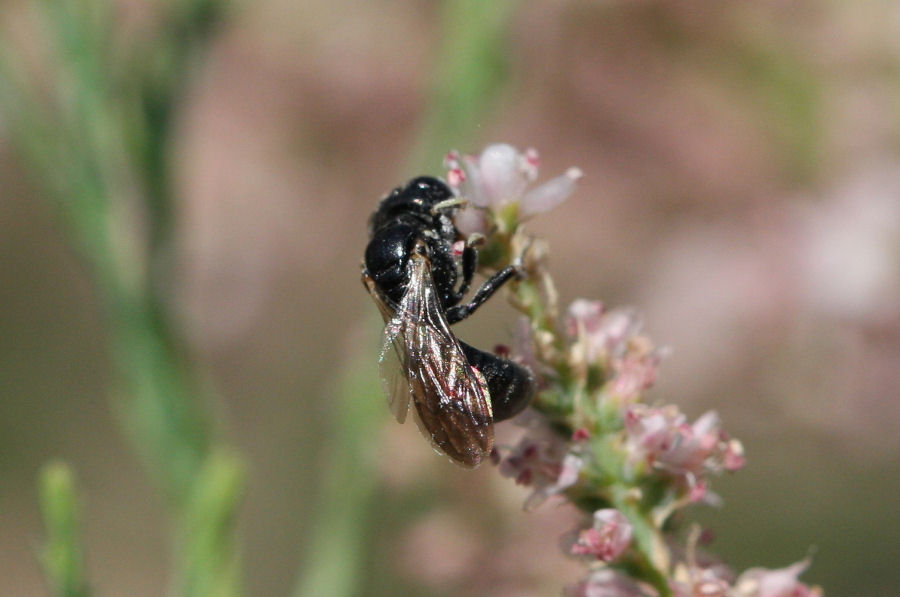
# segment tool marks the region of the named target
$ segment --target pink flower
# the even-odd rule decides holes
[[[614,360],[612,364],[614,376],[609,387],[609,391],[626,403],[635,402],[648,389],[656,383],[659,367],[664,353],[649,346],[646,350],[638,349],[632,351],[623,358]]]
[[[641,325],[640,319],[634,310],[625,308],[606,311],[601,302],[578,299],[570,305],[566,322],[569,336],[575,339],[571,351],[570,361],[576,369],[599,364],[608,366],[611,379],[606,390],[624,404],[633,402],[640,398],[643,392],[656,382],[659,365],[664,352],[656,348],[648,338],[638,335]]]
[[[519,216],[523,218],[549,210],[561,203],[575,190],[575,183],[583,174],[578,168],[571,168],[564,174],[532,189],[527,188],[538,178],[539,157],[535,149],[527,149],[524,153],[507,144],[494,144],[485,147],[480,156],[461,155],[455,151],[450,152],[444,161],[449,170],[447,178],[450,185],[475,206],[496,208],[515,203],[519,204]]]
[[[706,569],[693,569],[690,573],[690,577],[686,580],[680,580],[670,581],[670,586],[673,592],[676,597],[731,597],[731,587],[728,581],[717,574],[716,570],[708,568]]]
[[[527,366],[537,376],[539,385],[545,383],[545,378],[543,374],[548,370],[548,367],[539,362],[535,348],[536,338],[530,322],[527,317],[520,317],[513,331],[513,339],[511,349],[516,361]]]
[[[704,478],[707,473],[740,469],[744,465],[743,450],[738,440],[729,440],[725,432],[720,429],[720,419],[713,410],[703,415],[692,425],[687,424],[685,416],[674,406],[653,408],[637,403],[626,412],[625,421],[628,448],[631,452],[632,460],[644,461],[650,466],[663,470],[684,480],[689,487],[691,501],[698,501],[706,497],[706,485]]]
[[[808,568],[809,560],[803,560],[785,568],[773,570],[758,568],[749,569],[740,575],[735,584],[734,597],[821,597],[822,593],[821,589],[817,587],[809,587],[798,580],[798,576]]]
[[[722,460],[723,468],[727,471],[732,472],[740,469],[744,467],[746,463],[743,447],[740,441],[736,439],[728,439],[725,445]]]
[[[684,424],[685,417],[674,405],[662,408],[652,408],[638,403],[627,410],[625,417],[625,426],[628,437],[628,443],[633,455],[648,461],[651,465],[655,463],[659,456],[671,449],[673,445],[680,426]]]
[[[570,548],[571,553],[577,555],[591,555],[602,561],[609,562],[616,560],[630,545],[633,531],[632,526],[626,517],[616,509],[602,509],[594,512],[593,526],[580,532],[576,541]]]
[[[580,427],[573,432],[571,440],[573,442],[578,442],[587,441],[591,436],[590,432],[587,428]]]
[[[584,465],[582,458],[575,454],[569,452],[566,442],[548,430],[541,428],[530,431],[500,462],[500,472],[503,476],[515,479],[517,484],[531,486],[534,490],[525,503],[525,508],[529,510],[535,508],[552,495],[559,494],[577,483],[581,471]]]
[[[659,465],[668,470],[679,473],[689,473],[700,474],[704,472],[704,466],[719,444],[720,437],[719,428],[720,421],[718,415],[713,411],[709,411],[696,420],[692,426],[683,422],[683,414],[680,422],[672,428],[671,441],[666,449],[657,454],[657,461]]]
[[[641,321],[633,309],[617,309],[607,312],[602,302],[583,299],[577,299],[570,305],[566,322],[569,335],[584,345],[585,358],[591,364],[611,357],[620,357],[624,355],[628,347],[629,340],[636,335],[641,326]]]
[[[646,597],[652,593],[645,591],[634,581],[610,568],[602,568],[591,573],[589,577],[577,584],[567,587],[565,593],[568,597]]]

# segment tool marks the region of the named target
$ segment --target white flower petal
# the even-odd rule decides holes
[[[692,426],[693,433],[697,436],[703,436],[709,434],[717,434],[720,426],[720,419],[716,411],[708,411],[695,421],[695,422]]]
[[[552,179],[528,192],[522,199],[520,203],[520,215],[524,217],[548,211],[563,202],[575,191],[576,183],[582,176],[582,170],[572,167],[563,175]]]
[[[466,178],[462,183],[460,187],[460,195],[470,201],[472,205],[480,207],[489,207],[491,203],[490,198],[483,182],[483,177],[480,165],[478,159],[472,156],[463,156],[462,165],[466,174]]]
[[[516,148],[507,144],[494,144],[485,148],[480,157],[480,166],[484,188],[491,204],[498,205],[518,199],[524,191],[529,181],[523,168],[523,157]]]
[[[466,237],[472,234],[478,233],[483,235],[488,233],[488,227],[485,212],[481,209],[469,206],[457,213],[454,219],[454,223],[461,234]],[[472,197],[465,196],[471,200]]]

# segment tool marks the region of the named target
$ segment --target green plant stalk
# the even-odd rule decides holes
[[[39,497],[47,538],[39,556],[46,578],[55,597],[90,597],[90,592],[86,578],[83,547],[80,538],[79,507],[74,477],[67,465],[59,462],[50,462],[42,469],[39,482]]]
[[[186,355],[176,341],[164,320],[154,313],[152,306],[143,303],[121,302],[116,305],[112,330],[113,355],[118,373],[116,388],[122,399],[113,401],[120,420],[145,463],[170,500],[177,513],[183,509],[209,454],[214,434],[200,385]]]
[[[386,409],[373,356],[369,350],[355,355],[348,363],[337,390],[336,413],[333,434],[323,453],[328,455],[320,493],[317,497],[313,526],[308,536],[304,566],[293,593],[295,597],[315,597],[322,595],[337,597],[359,594],[361,589],[360,570],[366,558],[363,538],[370,523],[370,513],[377,483],[377,473],[373,456],[378,430]],[[368,348],[377,345],[373,340],[358,343]]]
[[[53,52],[51,95],[37,90],[6,39],[0,40],[0,104],[13,140],[63,218],[91,269],[110,325],[110,349],[117,372],[116,405],[129,437],[170,499],[176,521],[175,538],[182,561],[178,564],[179,591],[191,595],[237,595],[240,582],[232,526],[239,495],[239,465],[227,465],[211,448],[215,434],[204,387],[186,357],[187,352],[167,311],[166,289],[158,284],[170,272],[155,272],[170,247],[172,203],[170,149],[173,116],[186,88],[189,73],[207,46],[224,3],[213,0],[186,0],[170,6],[158,41],[146,47],[125,68],[113,62],[124,53],[112,46],[110,4],[102,0],[64,0],[39,3]],[[161,54],[166,60],[147,59]]]
[[[241,582],[238,550],[235,541],[237,512],[242,498],[245,474],[242,460],[228,451],[219,449],[213,451],[203,464],[184,512],[184,518],[180,527],[181,541],[175,594],[185,597],[237,597],[240,593]]]
[[[636,555],[632,575],[648,582],[656,589],[660,597],[672,597],[672,591],[667,580],[666,568],[669,562],[660,559],[668,560],[668,552],[660,533],[652,523],[651,514],[643,509],[637,501],[629,496],[629,492],[625,487],[612,491],[612,503],[615,508],[625,515],[632,525],[634,534],[634,551]]]
[[[469,145],[474,133],[490,113],[507,79],[507,51],[508,27],[517,5],[516,0],[498,0],[487,2],[480,0],[446,0],[441,5],[440,13],[441,23],[439,39],[443,40],[439,48],[429,92],[428,103],[418,139],[413,148],[409,162],[414,172],[429,171],[439,164],[449,149]]]
[[[85,256],[91,264],[110,323],[113,355],[119,376],[120,410],[129,436],[177,508],[186,497],[209,449],[212,427],[195,375],[186,364],[186,351],[169,318],[155,268],[167,246],[151,240],[169,236],[171,219],[160,217],[160,204],[171,204],[168,175],[161,171],[148,172],[148,163],[128,153],[130,125],[123,117],[121,91],[130,85],[139,87],[149,75],[138,70],[130,71],[131,80],[121,80],[109,60],[113,53],[103,22],[109,22],[106,3],[68,0],[60,3],[44,2],[44,18],[57,41],[60,126],[54,128],[56,143],[71,164],[71,178],[53,197],[71,226]],[[173,108],[183,95],[187,65],[192,56],[177,51],[166,72],[166,95],[155,98]],[[168,153],[169,123],[151,122],[145,127],[162,126],[150,151],[161,156]],[[55,166],[46,157],[35,164],[37,172],[52,172]],[[177,27],[191,37],[190,26],[182,25]],[[141,227],[140,216],[150,217],[147,226]],[[19,112],[28,112],[28,105],[19,105]],[[153,186],[147,181],[157,178],[162,179]]]

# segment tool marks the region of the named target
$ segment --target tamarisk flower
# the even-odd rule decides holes
[[[569,363],[575,371],[593,367],[605,368],[610,382],[605,389],[606,393],[617,398],[622,403],[628,404],[636,400],[656,382],[658,368],[666,351],[654,347],[649,338],[639,335],[642,323],[635,310],[628,308],[607,310],[601,301],[577,299],[569,307],[566,322],[567,333],[573,342],[569,350]]]
[[[631,452],[632,461],[639,460],[650,467],[656,468],[684,481],[690,489],[690,497],[693,502],[705,498],[707,489],[705,478],[707,473],[725,470],[736,471],[745,464],[742,446],[737,440],[730,440],[725,432],[721,430],[719,416],[711,410],[702,416],[692,425],[688,425],[685,416],[673,405],[662,408],[652,408],[642,404],[636,404],[628,409],[625,415],[626,440]]]
[[[500,208],[517,203],[521,219],[550,210],[568,198],[575,191],[575,182],[583,176],[579,168],[569,168],[565,174],[552,179],[532,189],[527,188],[537,179],[540,160],[537,150],[530,148],[522,152],[511,145],[501,143],[487,146],[479,156],[463,155],[453,150],[445,157],[445,166],[449,169],[447,178],[450,185],[475,206],[482,207]]]
[[[589,555],[606,562],[610,562],[618,559],[631,543],[633,530],[631,524],[625,516],[617,510],[608,508],[595,511],[593,517],[593,526],[580,532],[576,540],[569,550],[574,555]]]
[[[584,463],[578,455],[569,451],[569,446],[559,437],[544,426],[540,416],[534,416],[532,423],[533,429],[520,440],[516,447],[511,449],[500,462],[500,475],[514,479],[517,484],[532,487],[533,491],[524,504],[527,511],[537,507],[549,497],[561,493],[576,483]],[[527,411],[519,421],[528,420],[530,415],[535,414]]]
[[[818,587],[810,587],[799,581],[798,576],[807,569],[810,561],[806,559],[784,568],[773,570],[762,568],[751,568],[740,575],[734,586],[734,597],[822,597],[822,590]]]
[[[699,531],[683,550],[671,514],[692,504],[716,502],[708,487],[713,474],[739,470],[746,464],[742,444],[726,432],[718,415],[710,410],[691,423],[677,406],[646,402],[646,394],[654,387],[665,352],[641,332],[641,319],[632,308],[607,308],[601,301],[574,300],[560,319],[557,293],[548,270],[546,243],[525,234],[521,221],[559,205],[573,192],[582,172],[576,168],[537,186],[539,158],[533,148],[522,152],[508,144],[489,145],[478,155],[447,154],[448,183],[471,206],[457,213],[456,225],[465,233],[481,233],[480,272],[488,274],[517,261],[524,275],[508,287],[509,303],[522,314],[509,357],[527,365],[537,377],[539,390],[530,407],[515,420],[527,429],[517,445],[497,448],[491,456],[502,475],[532,489],[524,504],[529,511],[554,495],[566,500],[592,517],[592,525],[572,534],[563,549],[590,562],[591,569],[585,579],[566,588],[567,595],[583,597],[821,597],[821,589],[808,587],[796,579],[809,563],[805,561],[780,570],[751,569],[736,577],[718,562],[698,562],[695,547]]]
[[[762,568],[750,568],[732,582],[733,577],[727,569],[721,566],[715,567],[689,567],[680,566],[676,571],[670,585],[673,595],[679,597],[822,597],[822,590],[818,587],[811,587],[800,581],[798,577],[809,565],[809,560],[803,560],[785,568],[773,570]]]
[[[601,301],[582,299],[577,299],[569,306],[566,326],[569,336],[577,340],[574,344],[588,362],[597,362],[606,357],[623,357],[626,351],[628,342],[640,331],[641,322],[634,309],[619,309],[609,312]]]
[[[447,181],[454,191],[469,202],[470,207],[461,211],[456,217],[456,224],[459,230],[465,234],[477,233],[486,234],[497,225],[505,231],[523,219],[550,210],[564,201],[574,192],[577,180],[583,176],[579,168],[569,168],[564,174],[532,188],[532,184],[537,180],[540,161],[537,150],[531,148],[521,151],[509,144],[500,143],[487,146],[479,155],[463,155],[454,150],[448,153],[444,163],[448,169]]]
[[[585,580],[566,588],[565,594],[569,597],[647,597],[653,593],[642,589],[638,583],[624,575],[610,568],[601,568],[591,573]]]
[[[721,571],[713,568],[692,569],[688,577],[682,581],[675,580],[670,583],[675,597],[730,597],[732,593],[731,586],[727,579],[720,576]]]

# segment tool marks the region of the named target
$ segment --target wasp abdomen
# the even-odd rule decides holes
[[[494,421],[498,422],[511,418],[523,410],[530,402],[536,391],[536,381],[530,370],[514,362],[480,350],[460,341],[462,349],[470,365],[477,369],[485,379],[488,387],[492,408]]]

